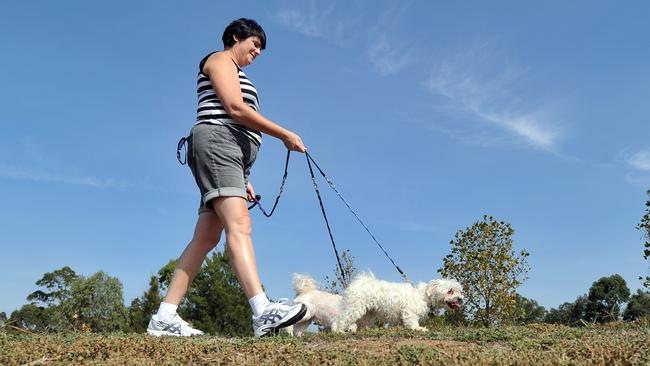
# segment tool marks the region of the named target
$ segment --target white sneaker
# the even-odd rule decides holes
[[[147,334],[155,336],[178,336],[176,337],[185,336],[193,336],[204,335],[203,331],[193,328],[176,313],[169,321],[160,321],[157,315],[152,315],[147,328]]]
[[[253,316],[253,328],[255,337],[260,337],[270,335],[276,335],[280,329],[290,326],[302,319],[307,310],[306,306],[303,304],[288,305],[286,301],[282,301],[278,303],[271,303],[267,306],[262,314],[258,317]]]

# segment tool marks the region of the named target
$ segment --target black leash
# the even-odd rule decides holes
[[[284,172],[278,194],[277,195],[273,206],[270,213],[267,213],[260,203],[261,197],[259,194],[254,197],[254,204],[248,207],[249,210],[256,206],[258,206],[262,212],[266,217],[270,217],[274,212],[278,204],[281,195],[282,195],[288,174],[288,168],[290,157],[290,150],[287,150],[287,153],[285,163]]]
[[[309,154],[305,152],[306,157],[314,188],[318,198],[321,209],[328,231],[333,247],[336,257],[340,272],[343,279],[344,283],[349,283],[346,277],[345,272],[343,269],[338,252],[329,223],[323,204],[315,177],[310,160],[311,158]],[[314,161],[314,165],[320,170]]]
[[[340,258],[322,200],[318,187],[311,163],[313,163],[327,183],[333,189],[349,210],[366,231],[403,278],[407,282],[413,286],[413,284],[390,256],[365,224],[337,189],[334,183],[331,181],[309,153],[305,152],[306,157],[312,181],[321,209],[328,231],[337,260],[338,267],[345,282],[347,279],[341,263]],[[288,174],[288,168],[290,156],[290,150],[287,150],[287,154],[285,162],[284,172],[279,190],[270,213],[267,213],[260,203],[261,198],[260,194],[255,196],[253,205],[248,207],[249,210],[257,205],[266,217],[270,217],[274,212],[278,204],[281,195],[282,195]],[[187,148],[182,160],[181,149],[187,144],[187,137],[182,137],[179,141],[177,147],[177,160],[184,166],[187,162]]]
[[[337,258],[338,263],[342,273],[343,272],[336,248],[325,213],[322,202],[311,166],[312,161],[318,170],[328,184],[337,194],[357,220],[361,224],[377,245],[397,270],[406,282],[415,287],[405,274],[394,261],[378,241],[361,219],[336,188],[335,185],[326,175],[311,156],[311,155],[305,152],[315,190],[316,190],[321,207],[327,226]]]

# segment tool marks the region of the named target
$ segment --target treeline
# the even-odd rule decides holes
[[[593,283],[586,294],[577,297],[575,301],[563,303],[556,309],[551,309],[544,315],[544,321],[550,323],[572,325],[578,325],[590,323],[603,323],[620,320],[630,321],[650,316],[650,293],[639,289],[634,295],[630,296],[630,291],[624,279],[620,275],[616,274],[608,277],[603,277]]]
[[[630,291],[624,279],[619,275],[613,275],[609,277],[604,277],[593,283],[587,294],[577,297],[575,301],[563,303],[556,309],[552,309],[545,315],[544,320],[549,323],[575,325],[589,323],[602,323],[622,319],[628,321],[650,316],[650,291],[650,275],[639,276],[638,280],[642,280],[645,291],[640,289],[630,297]],[[650,189],[646,193],[649,199],[645,203],[646,208],[640,221],[636,227],[641,233],[643,244],[642,256],[645,261],[650,261]],[[621,311],[624,304],[626,305],[625,310]]]
[[[514,251],[513,243],[514,231],[510,224],[486,215],[469,227],[458,231],[451,243],[451,253],[444,258],[442,267],[438,270],[443,276],[458,279],[463,286],[465,302],[461,310],[447,312],[442,316],[434,317],[432,321],[454,324],[469,324],[487,326],[508,324],[549,323],[573,326],[622,320],[630,321],[650,316],[650,292],[639,290],[632,296],[625,280],[618,274],[601,278],[594,282],[585,295],[581,295],[572,303],[567,302],[554,309],[547,310],[532,299],[526,298],[517,293],[517,288],[526,281],[529,268],[527,261],[529,254],[525,249]],[[644,238],[650,239],[650,215],[647,210],[644,219],[638,228],[643,230]],[[645,258],[650,254],[646,248]],[[650,201],[645,205],[650,207]]]
[[[67,266],[45,274],[35,284],[42,288],[27,295],[27,303],[7,317],[5,313],[0,313],[0,327],[15,331],[44,332],[79,331],[104,333],[117,331],[143,333],[151,316],[157,309],[162,299],[161,292],[166,290],[174,270],[175,261],[171,261],[150,278],[149,287],[141,296],[134,299],[128,307],[124,305],[123,287],[119,279],[100,271],[88,277],[81,276]],[[499,325],[506,324],[549,323],[576,326],[622,320],[631,321],[641,318],[650,317],[650,293],[640,290],[631,296],[625,280],[618,274],[596,280],[585,294],[548,311],[535,300],[515,294],[513,308],[508,315],[501,313],[497,315]],[[181,316],[209,334],[229,336],[251,336],[251,311],[224,253],[214,252],[206,261],[179,309]],[[430,327],[442,324],[463,325],[486,325],[465,306],[459,310],[433,316],[429,323]],[[355,272],[354,258],[345,250],[344,256],[348,277]],[[342,276],[337,272],[338,278],[330,283],[332,290]]]
[[[0,313],[0,326],[11,331],[45,332],[79,331],[107,333],[116,331],[141,333],[145,331],[151,315],[156,312],[162,298],[161,293],[165,291],[171,278],[177,261],[173,260],[159,270],[157,274],[150,278],[149,287],[141,296],[134,299],[128,307],[124,305],[123,285],[117,278],[100,271],[88,277],[77,274],[74,270],[67,266],[44,274],[35,284],[41,288],[27,295],[28,304],[11,313],[8,319],[5,313]],[[216,335],[237,336],[252,335],[251,320],[252,313],[245,297],[228,262],[227,255],[221,252],[214,252],[206,260],[178,310],[180,315],[207,333]]]
[[[590,324],[600,324],[615,321],[634,321],[640,319],[650,319],[650,292],[639,289],[636,293],[630,296],[630,291],[624,279],[620,275],[616,274],[608,277],[603,277],[593,283],[586,294],[577,297],[575,301],[563,303],[557,308],[546,309],[535,300],[516,294],[514,308],[510,316],[502,318],[498,324],[522,325],[536,323],[562,324],[569,326],[584,326]],[[466,308],[455,311],[449,311],[443,314],[432,317],[431,324],[469,325],[481,325],[482,323],[467,313]]]
[[[451,252],[443,259],[443,265],[438,271],[442,276],[457,279],[463,286],[465,300],[462,309],[431,317],[431,323],[464,324],[486,326],[509,324],[548,323],[576,326],[615,321],[629,321],[650,317],[650,277],[639,277],[645,288],[631,295],[625,280],[617,274],[601,278],[594,282],[585,294],[548,311],[534,300],[526,298],[517,293],[517,289],[527,280],[530,267],[527,262],[528,252],[524,249],[515,252],[513,241],[514,230],[509,223],[485,216],[470,226],[457,232],[451,243]],[[123,286],[119,280],[101,271],[87,277],[79,275],[68,266],[46,273],[35,284],[41,288],[27,296],[28,303],[8,316],[0,312],[0,328],[37,332],[80,331],[105,332],[119,331],[144,333],[150,317],[157,309],[174,271],[175,261],[171,261],[150,278],[149,289],[141,296],[133,300],[128,307],[124,305]],[[178,310],[181,316],[209,334],[227,335],[251,335],[251,310],[224,253],[215,252],[207,258]],[[355,272],[354,257],[346,249],[343,253],[343,273],[336,266],[333,278],[325,277],[326,290],[337,293],[342,293]],[[638,227],[644,240],[643,259],[650,259],[650,198]]]

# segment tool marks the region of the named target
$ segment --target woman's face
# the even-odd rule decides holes
[[[261,54],[261,42],[258,36],[253,36],[242,40],[237,40],[237,42],[232,46],[236,60],[240,67],[246,66],[252,63],[256,57]]]

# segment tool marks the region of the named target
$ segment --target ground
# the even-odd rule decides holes
[[[623,323],[575,328],[552,325],[533,325],[492,328],[446,327],[433,329],[425,334],[408,331],[403,328],[365,330],[352,335],[335,335],[330,333],[308,334],[299,339],[286,336],[260,339],[207,336],[192,338],[158,338],[137,334],[115,334],[103,335],[88,333],[40,334],[0,331],[0,364],[5,365],[123,364],[146,365],[208,364],[265,365],[349,365],[482,365],[650,365],[650,325],[646,323]]]

